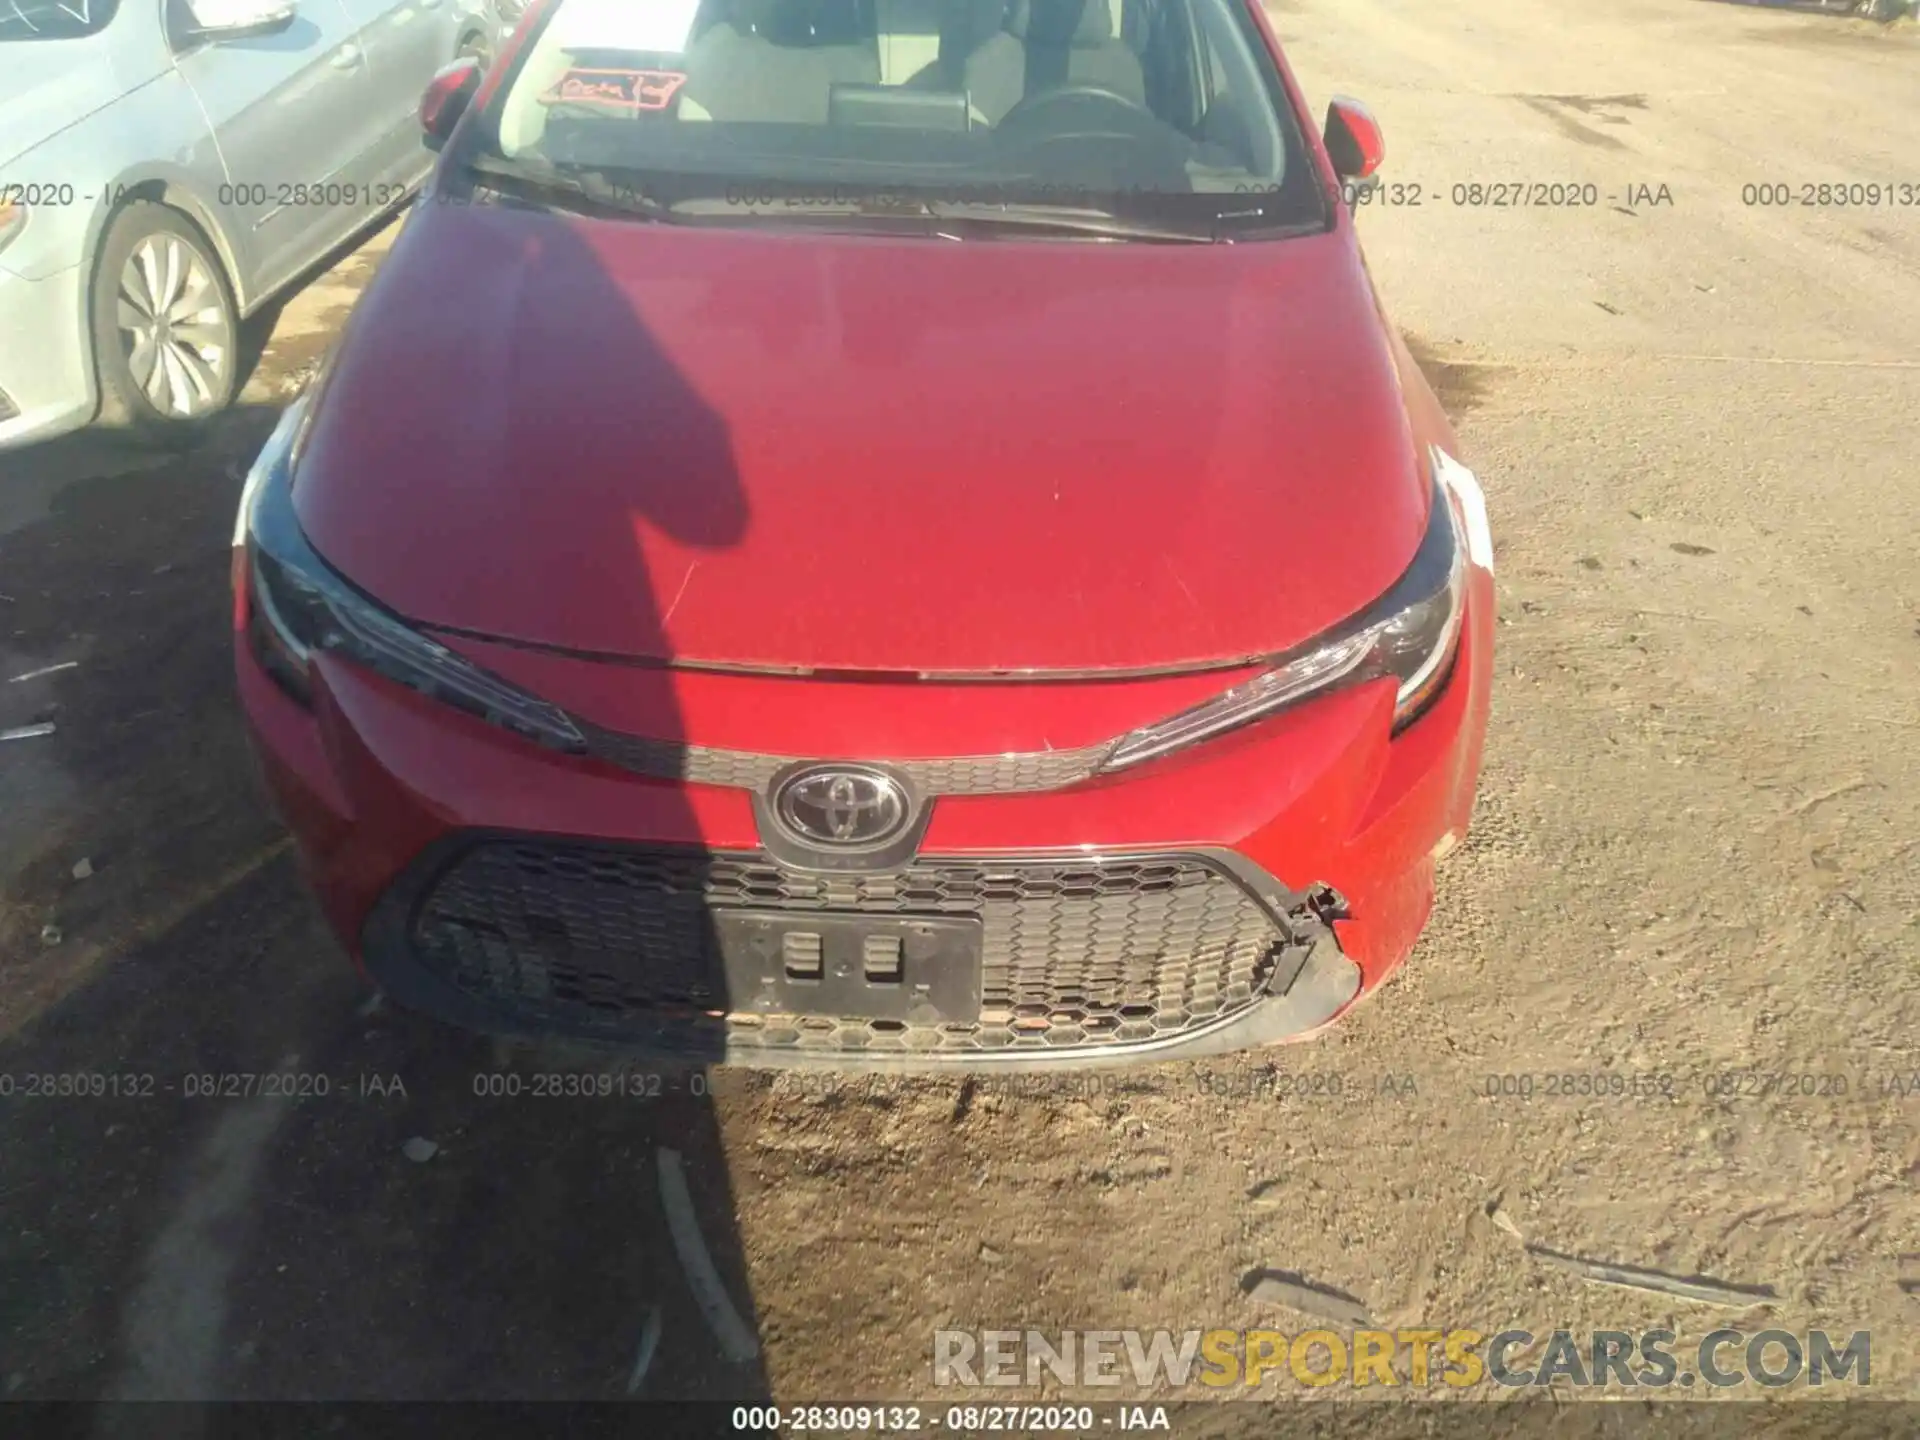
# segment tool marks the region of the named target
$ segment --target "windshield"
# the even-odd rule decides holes
[[[803,211],[856,213],[903,205],[1073,208],[1152,221],[1317,229],[1330,219],[1275,67],[1241,0],[555,0],[474,133],[474,154],[497,173],[502,165],[528,173],[617,172],[670,208],[697,197],[714,220]]]
[[[0,40],[70,39],[94,34],[111,22],[121,0],[0,0]]]

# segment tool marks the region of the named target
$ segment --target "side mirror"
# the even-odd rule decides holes
[[[1342,181],[1362,181],[1373,177],[1385,160],[1384,143],[1379,126],[1369,110],[1358,101],[1336,96],[1329,105],[1325,121],[1324,144],[1336,174]]]
[[[423,94],[418,113],[427,148],[438,151],[453,132],[478,88],[482,75],[482,68],[477,60],[467,57],[454,61],[436,73]]]
[[[261,37],[280,33],[291,27],[296,17],[296,6],[288,0],[190,0],[187,6],[192,22],[190,33],[194,40],[227,41]]]

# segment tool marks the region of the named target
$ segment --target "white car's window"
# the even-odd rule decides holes
[[[80,38],[98,32],[111,22],[119,8],[120,0],[0,0],[0,42]]]

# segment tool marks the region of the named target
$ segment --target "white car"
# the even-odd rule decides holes
[[[491,0],[0,0],[0,449],[55,435],[100,418],[152,431],[223,408],[237,389],[239,324],[331,251],[405,201],[431,168],[416,114],[422,90],[437,71],[462,54],[485,54],[500,25]]]

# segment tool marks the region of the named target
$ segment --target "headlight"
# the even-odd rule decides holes
[[[585,739],[562,710],[521,691],[424,636],[356,590],[326,566],[300,531],[290,492],[291,456],[303,431],[305,400],[290,407],[247,478],[236,526],[236,586],[249,650],[279,686],[301,704],[311,704],[313,656],[321,652],[338,654],[415,691],[550,748],[573,753],[585,752]]]
[[[1409,568],[1377,604],[1262,673],[1189,710],[1122,736],[1101,766],[1103,773],[1137,764],[1237,728],[1333,687],[1393,676],[1398,682],[1393,728],[1396,733],[1417,719],[1443,691],[1458,649],[1464,615],[1468,522],[1455,488],[1445,482],[1442,463],[1453,464],[1436,450],[1433,457],[1433,494],[1428,529]]]

